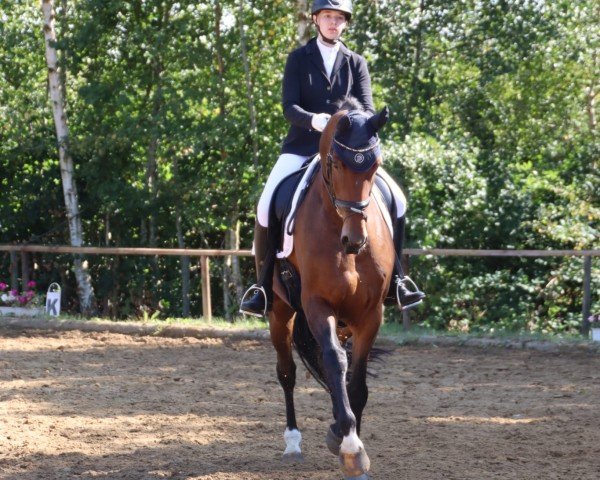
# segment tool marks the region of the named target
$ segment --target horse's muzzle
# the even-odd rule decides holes
[[[367,237],[363,237],[358,241],[351,241],[348,236],[342,236],[341,240],[344,250],[346,254],[358,254],[363,248],[367,242]]]

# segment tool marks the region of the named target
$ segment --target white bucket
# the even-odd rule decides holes
[[[591,331],[591,337],[592,341],[600,342],[600,328],[592,328]]]
[[[59,316],[61,307],[61,286],[57,283],[52,283],[49,287],[47,293],[45,310],[47,315],[54,316]]]

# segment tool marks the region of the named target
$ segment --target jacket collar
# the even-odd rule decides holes
[[[305,46],[305,53],[309,56],[311,61],[321,72],[326,79],[331,82],[327,75],[324,65],[323,60],[316,42],[318,38],[314,37],[309,40]],[[348,60],[351,55],[350,51],[343,42],[340,42],[340,47],[332,70],[331,79],[335,78],[335,77],[341,68]]]

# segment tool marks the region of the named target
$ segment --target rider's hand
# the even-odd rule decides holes
[[[311,125],[313,129],[322,132],[325,128],[328,122],[331,117],[332,116],[326,113],[319,113],[313,115],[311,121]]]

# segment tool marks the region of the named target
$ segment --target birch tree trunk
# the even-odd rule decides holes
[[[237,303],[240,304],[244,293],[244,286],[242,282],[242,278],[240,264],[240,257],[236,255],[231,258],[231,282],[235,291],[236,299]],[[236,250],[240,250],[240,231],[241,223],[239,220],[239,215],[236,214],[235,219],[231,224],[235,226],[229,230],[229,248]]]
[[[244,292],[244,287],[242,283],[242,278],[240,266],[239,256],[234,255],[224,257],[224,262],[222,278],[224,307],[226,319],[231,321],[233,319],[232,310],[232,295],[235,304],[239,306]],[[240,246],[240,228],[241,224],[238,213],[234,212],[231,217],[230,223],[232,226],[227,229],[225,241],[226,249],[231,250],[239,250]]]
[[[423,51],[423,19],[426,7],[424,0],[420,0],[417,13],[415,47],[413,61],[410,95],[407,102],[406,109],[406,120],[404,128],[404,135],[409,133],[415,114],[415,110],[418,102],[419,76],[421,69],[421,59]]]
[[[244,67],[247,98],[250,121],[250,134],[252,143],[253,155],[253,164],[258,167],[258,150],[257,131],[256,108],[254,102],[253,88],[250,73],[250,64],[247,51],[246,36],[243,18],[244,1],[240,1],[239,4],[238,23],[240,31],[240,45],[243,63]]]
[[[52,0],[42,0],[41,4],[44,20],[43,28],[45,40],[45,52],[48,68],[49,92],[52,105],[55,126],[58,143],[59,159],[66,213],[68,222],[71,246],[79,247],[83,245],[83,235],[78,200],[78,196],[75,182],[73,161],[68,150],[69,134],[60,81],[60,74],[58,68],[57,51],[54,45],[56,41],[56,35],[54,26],[55,14]],[[73,267],[76,281],[81,313],[87,316],[93,314],[95,301],[93,288],[87,267],[87,262],[79,255],[75,255]]]
[[[181,267],[182,289],[182,316],[186,318],[190,316],[190,256],[180,256]],[[176,228],[178,244],[178,247],[182,249],[185,248],[185,243],[182,225],[182,218],[180,208],[176,208]]]
[[[297,0],[297,40],[299,45],[304,45],[310,39],[311,35],[311,31],[310,29],[312,21],[310,14],[308,11],[308,0]]]
[[[588,118],[588,123],[591,134],[595,134],[597,130],[596,105],[596,98],[600,91],[596,82],[598,77],[594,77],[587,86],[585,90],[586,107]],[[596,51],[593,52],[592,59],[593,71],[599,71],[599,64],[598,55]],[[598,11],[600,15],[600,7],[597,8]]]
[[[190,316],[190,256],[180,256],[181,268],[182,290],[182,316],[186,318]],[[175,219],[178,248],[182,249],[186,248],[183,226],[182,209],[180,204],[176,202],[175,209]],[[175,178],[179,178],[179,170],[178,166],[179,162],[177,154],[173,154],[173,173]]]
[[[232,319],[232,312],[231,290],[235,289],[236,301],[239,305],[243,293],[243,289],[238,256],[231,257],[229,256],[224,259],[222,278],[223,300],[225,315],[228,320]],[[215,43],[214,55],[219,80],[218,84],[220,93],[219,102],[219,116],[225,117],[227,113],[227,100],[225,90],[225,66],[222,49],[221,23],[223,12],[221,2],[217,1],[215,5],[215,21],[214,25]],[[258,158],[258,145],[256,137],[256,114],[253,100],[246,46],[245,33],[243,29],[243,3],[239,3],[239,26],[240,24],[241,46],[244,64],[248,101],[248,106],[250,114],[251,134],[253,145],[253,163],[257,166]],[[229,221],[231,226],[227,230],[225,241],[227,249],[239,249],[239,214],[236,209],[232,214]],[[227,151],[221,148],[221,161],[225,162],[227,158]]]

